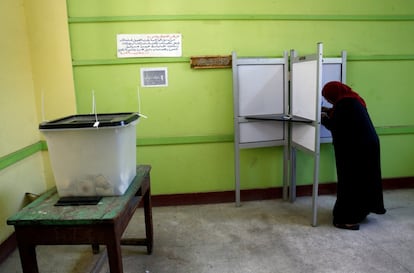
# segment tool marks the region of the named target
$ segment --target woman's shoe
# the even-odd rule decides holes
[[[334,226],[337,228],[351,230],[359,230],[360,225],[358,224],[344,224],[334,223]]]

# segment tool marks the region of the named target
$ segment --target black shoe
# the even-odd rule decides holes
[[[359,230],[360,225],[358,224],[344,224],[334,223],[334,226],[337,228],[351,230]]]

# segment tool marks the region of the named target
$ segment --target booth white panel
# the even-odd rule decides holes
[[[293,63],[292,82],[292,93],[291,95],[292,115],[308,119],[314,121],[316,120],[317,87],[317,78],[318,60],[314,60],[310,61]]]
[[[238,65],[239,95],[239,116],[244,116],[266,114],[279,114],[284,113],[284,65]]]
[[[342,63],[324,63],[322,67],[322,86],[331,81],[342,81]]]
[[[258,121],[256,122],[251,122],[239,123],[240,129],[240,143],[245,143],[266,141],[284,140],[284,127],[283,122],[271,121]]]
[[[322,67],[323,72],[322,75],[322,87],[327,83],[331,81],[338,81],[342,82],[342,63],[324,63]],[[322,139],[326,138],[330,138],[332,137],[331,133],[325,126],[321,125],[320,128],[320,136]],[[332,107],[332,103],[331,105],[322,95],[321,98],[321,103],[323,107],[328,107],[328,108]]]
[[[295,143],[313,152],[316,150],[315,143],[315,133],[316,127],[312,125],[296,123],[295,123],[293,124],[292,125],[292,143]]]

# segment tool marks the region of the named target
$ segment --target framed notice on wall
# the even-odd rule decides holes
[[[117,34],[117,57],[120,58],[147,57],[182,57],[182,39],[181,34]]]
[[[168,71],[166,67],[161,67],[163,68],[142,68],[141,71],[141,86],[144,87],[164,87],[168,86]]]

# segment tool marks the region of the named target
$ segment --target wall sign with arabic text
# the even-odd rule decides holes
[[[181,34],[117,34],[117,57],[120,58],[148,57],[182,57],[182,39]]]

